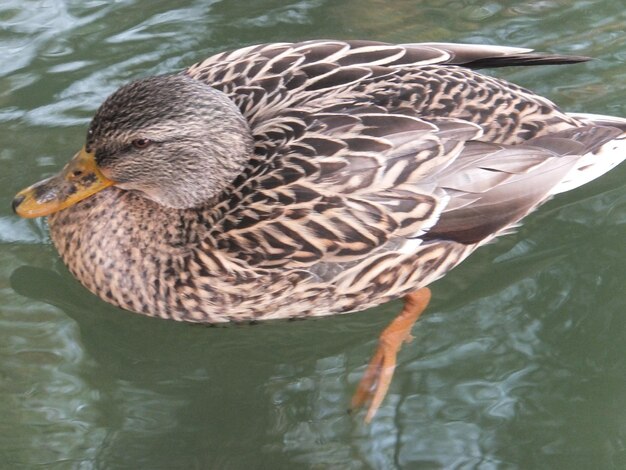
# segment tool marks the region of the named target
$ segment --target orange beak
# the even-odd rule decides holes
[[[89,152],[83,147],[58,174],[35,184],[19,192],[13,200],[13,208],[16,214],[22,217],[31,218],[45,216],[69,207],[101,190],[114,184],[114,182],[106,178],[101,172],[97,166],[93,152]]]

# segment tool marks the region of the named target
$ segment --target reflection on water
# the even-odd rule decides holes
[[[0,468],[16,468],[293,468],[296,464],[316,468],[626,468],[626,362],[624,232],[626,220],[625,167],[548,204],[526,222],[519,232],[477,252],[469,261],[435,285],[433,306],[414,330],[415,341],[404,347],[391,391],[371,427],[345,410],[378,334],[400,307],[395,303],[357,315],[300,322],[278,322],[246,327],[209,328],[148,319],[122,312],[92,297],[59,265],[42,221],[20,221],[10,213],[9,202],[16,190],[56,170],[81,145],[87,121],[102,99],[120,84],[137,77],[176,70],[217,51],[253,43],[321,37],[367,38],[400,42],[446,40],[497,43],[599,57],[595,62],[570,67],[499,70],[495,73],[545,94],[571,110],[626,115],[623,86],[626,82],[624,12],[618,2],[426,1],[195,1],[169,2],[42,0],[4,0],[0,6],[0,192],[0,416]]]

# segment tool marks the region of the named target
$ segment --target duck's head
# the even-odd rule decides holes
[[[225,94],[187,76],[181,74],[147,78],[129,84],[117,90],[100,106],[90,125],[84,146],[58,174],[18,192],[13,202],[13,208],[18,215],[25,217],[45,216],[68,207],[110,186],[136,191],[161,205],[174,208],[191,208],[201,206],[219,193],[238,175],[253,149],[253,139],[248,125],[236,106]]]

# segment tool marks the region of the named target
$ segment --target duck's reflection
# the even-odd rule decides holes
[[[345,413],[356,384],[374,346],[376,334],[397,310],[397,303],[361,314],[315,320],[211,328],[141,317],[106,305],[80,287],[63,268],[52,270],[23,267],[14,271],[10,284],[21,294],[59,307],[75,322],[63,333],[79,352],[71,366],[59,367],[58,376],[72,376],[72,387],[49,391],[48,398],[31,406],[49,409],[49,429],[60,430],[79,421],[87,451],[74,445],[77,432],[53,432],[56,439],[67,440],[66,458],[88,458],[103,467],[178,468],[290,468],[295,464],[323,468],[443,468],[459,466],[506,467],[507,462],[534,461],[523,454],[523,448],[538,448],[540,440],[554,454],[569,453],[581,411],[615,414],[610,432],[617,447],[621,441],[618,423],[624,403],[614,401],[625,388],[623,381],[609,380],[591,351],[568,350],[568,343],[580,341],[586,318],[571,314],[575,286],[581,286],[576,264],[562,262],[572,244],[597,243],[597,233],[580,231],[570,239],[565,235],[557,244],[548,231],[529,240],[524,234],[509,238],[476,254],[475,261],[467,263],[435,286],[435,303],[414,330],[415,341],[403,349],[389,396],[371,426],[363,426],[360,416]],[[567,356],[586,354],[592,369]],[[585,372],[594,371],[595,381],[580,385]],[[602,397],[612,397],[602,405],[592,398],[603,387]],[[546,308],[547,291],[554,304]],[[595,455],[603,462],[610,457]]]
[[[142,468],[239,468],[245,466],[256,468],[264,458],[270,463],[278,455],[271,449],[295,451],[294,431],[301,423],[340,420],[345,431],[360,421],[345,413],[356,378],[347,374],[357,370],[361,364],[348,362],[346,353],[358,345],[366,355],[375,335],[390,315],[369,316],[355,324],[337,319],[268,323],[251,326],[209,327],[145,318],[113,308],[86,292],[61,268],[57,271],[24,266],[12,272],[11,285],[19,294],[57,306],[74,320],[77,331],[66,331],[83,358],[70,369],[80,386],[63,395],[64,400],[48,397],[55,407],[68,407],[48,424],[62,427],[78,408],[83,409],[85,434],[93,448],[93,457],[101,466],[138,465]],[[268,451],[266,457],[258,456],[260,446]],[[335,440],[337,435],[327,435],[324,439]],[[285,463],[291,456],[284,454]]]

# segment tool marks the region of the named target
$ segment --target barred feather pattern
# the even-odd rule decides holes
[[[219,322],[322,315],[365,309],[429,284],[449,271],[482,244],[503,233],[550,196],[553,187],[573,173],[581,156],[595,153],[624,135],[620,128],[564,114],[552,102],[518,86],[477,73],[474,68],[580,62],[586,58],[535,54],[527,49],[435,43],[397,45],[360,41],[312,41],[254,46],[214,56],[182,72],[226,93],[237,105],[251,127],[256,149],[241,175],[207,208],[176,213],[158,208],[134,194],[113,189],[97,196],[74,211],[64,211],[50,219],[58,239],[73,240],[58,248],[62,254],[79,250],[69,268],[86,286],[110,302],[141,313],[188,321]],[[132,228],[149,211],[154,221],[154,242],[145,241],[141,273],[128,268],[124,282],[136,287],[134,295],[115,278],[104,293],[89,265],[97,257],[69,227],[104,210],[123,210],[125,215],[100,228],[103,242],[110,232]],[[179,221],[176,230],[158,227],[173,218]],[[122,241],[122,251],[137,250],[130,242]],[[153,287],[141,288],[148,278]]]

